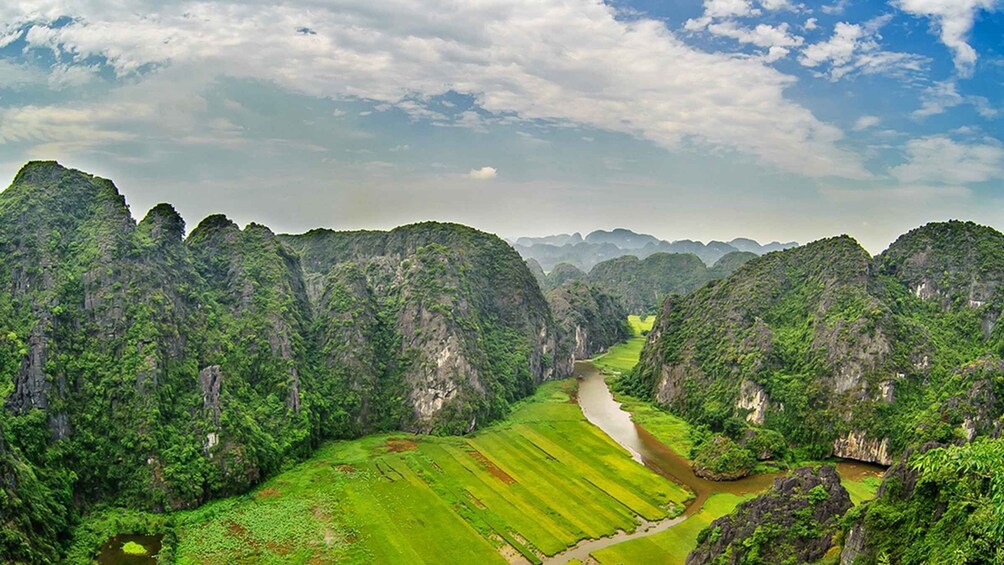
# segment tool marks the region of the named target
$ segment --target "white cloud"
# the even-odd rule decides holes
[[[853,127],[854,131],[860,131],[874,127],[878,125],[881,121],[880,117],[869,115],[864,115],[857,119]]]
[[[826,14],[833,15],[838,15],[843,13],[848,5],[849,5],[851,0],[839,0],[831,4],[825,5],[821,7],[821,11]]]
[[[811,31],[818,28],[817,18],[808,18],[803,25],[803,29],[807,31]]]
[[[890,20],[888,16],[883,16],[861,24],[853,24],[846,22],[839,22],[835,25],[833,35],[827,40],[809,45],[804,48],[799,59],[801,65],[812,68],[829,67],[827,74],[833,82],[853,73],[901,75],[920,72],[928,65],[929,59],[923,56],[907,53],[884,51],[879,46],[879,29]]]
[[[272,82],[292,91],[320,97],[363,99],[395,105],[414,104],[409,113],[451,90],[473,96],[479,111],[511,120],[546,120],[554,124],[578,124],[643,138],[672,150],[686,144],[735,150],[787,171],[810,176],[867,177],[857,155],[838,146],[842,132],[784,96],[784,90],[796,80],[759,60],[699,51],[676,38],[661,21],[642,18],[617,20],[616,9],[599,0],[497,0],[450,4],[450,18],[442,18],[442,4],[433,0],[343,0],[336,11],[323,2],[312,3],[305,23],[306,8],[260,1],[147,3],[145,10],[118,2],[93,0],[43,0],[33,4],[36,20],[70,14],[74,20],[56,29],[36,24],[26,35],[33,46],[53,49],[80,61],[103,56],[118,74],[142,83],[170,68],[212,81],[220,75]],[[738,15],[758,12],[750,1],[710,0],[706,4],[709,15]],[[0,26],[27,18],[18,5],[0,7]],[[763,29],[761,44],[771,34],[791,42],[775,28]],[[317,35],[305,35],[294,30],[307,24]],[[459,124],[483,128],[482,122]]]
[[[921,100],[921,107],[913,112],[913,116],[920,118],[943,113],[946,109],[963,104],[963,97],[958,93],[955,81],[945,81],[936,83],[924,91]]]
[[[972,190],[962,186],[913,184],[882,188],[870,187],[866,189],[841,187],[825,185],[819,188],[821,195],[827,200],[834,203],[868,207],[873,209],[889,206],[903,206],[905,202],[914,205],[939,201],[949,201],[953,202],[969,199],[972,195]]]
[[[983,182],[995,179],[1004,179],[1004,148],[998,139],[987,138],[981,143],[959,143],[945,136],[931,136],[910,140],[906,146],[907,163],[891,168],[892,175],[904,183],[921,183],[926,184],[937,183],[953,185]]]
[[[760,0],[760,5],[765,9],[769,11],[786,10],[793,10],[796,8],[787,0]]]
[[[716,18],[736,16],[747,16],[760,14],[753,6],[753,3],[749,0],[704,0],[704,14],[709,17]]]
[[[775,47],[794,47],[803,44],[803,38],[789,33],[787,23],[783,23],[775,27],[767,24],[760,24],[752,29],[740,28],[732,20],[719,23],[715,23],[708,26],[708,31],[715,35],[730,37],[742,43],[746,43],[766,48]]]
[[[763,56],[763,60],[768,63],[772,63],[785,57],[789,54],[790,50],[784,47],[775,46],[771,46],[768,50],[768,52]]]
[[[489,180],[497,177],[497,171],[495,167],[485,166],[478,169],[472,169],[468,172],[467,177],[474,180]]]
[[[0,89],[19,89],[28,86],[41,84],[45,83],[46,79],[45,75],[36,69],[22,64],[18,64],[5,59],[0,59]]]
[[[54,90],[61,90],[80,86],[88,83],[95,79],[98,71],[98,67],[93,65],[76,65],[61,63],[53,66],[48,77],[48,83],[50,88]]]
[[[961,76],[971,76],[977,57],[976,51],[967,43],[967,37],[973,25],[975,14],[981,10],[991,11],[998,7],[998,0],[898,0],[894,3],[902,10],[913,15],[929,17],[937,28],[942,43],[952,51],[955,67]]]
[[[972,104],[980,116],[987,119],[995,118],[999,112],[986,98],[979,96],[964,96],[958,92],[956,80],[949,80],[936,83],[925,89],[921,97],[921,106],[911,114],[917,118],[922,118],[943,113],[948,109],[965,104]]]
[[[133,134],[124,131],[120,126],[130,120],[142,116],[151,117],[152,108],[138,104],[111,104],[100,107],[87,106],[69,107],[41,106],[28,106],[3,109],[0,115],[0,144],[23,141],[34,142],[58,142],[69,145],[86,146],[96,146],[109,142],[127,141],[136,138]]]

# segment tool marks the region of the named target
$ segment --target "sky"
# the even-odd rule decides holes
[[[255,220],[279,232],[300,232],[316,227],[377,230],[423,220],[457,221],[508,237],[624,227],[670,240],[749,238],[804,242],[847,232],[876,254],[901,233],[928,222],[958,217],[1004,229],[1004,0],[832,0],[819,3],[790,0],[357,0],[241,1],[5,0],[0,6],[0,185],[6,185],[27,160],[50,159],[114,180],[138,219],[158,202],[172,202],[192,228],[208,214],[224,213],[242,225]]]

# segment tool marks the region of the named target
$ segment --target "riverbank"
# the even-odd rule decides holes
[[[694,433],[688,422],[657,407],[651,402],[618,393],[608,385],[611,380],[634,368],[655,319],[632,316],[629,320],[635,336],[586,363],[577,364],[576,374],[580,381],[580,389],[591,390],[596,397],[593,401],[611,413],[591,420],[631,451],[646,451],[645,464],[659,473],[684,485],[696,495],[689,503],[683,518],[644,535],[636,535],[619,543],[597,543],[587,556],[600,563],[683,563],[687,555],[696,545],[698,533],[715,519],[731,512],[738,504],[769,488],[781,471],[773,464],[760,464],[756,473],[739,481],[715,482],[698,477],[693,473],[689,456],[694,443]],[[797,465],[834,464],[855,505],[875,497],[884,470],[874,465],[848,461],[801,462]],[[602,410],[583,405],[587,417]],[[591,401],[580,392],[579,403]],[[569,556],[583,559],[580,551]],[[616,413],[621,414],[619,423]]]
[[[339,561],[353,563],[472,563],[541,562],[584,539],[600,539],[621,532],[635,532],[641,523],[658,522],[681,514],[690,493],[634,461],[621,446],[586,420],[575,400],[575,380],[544,383],[533,397],[517,405],[509,418],[468,437],[441,437],[389,434],[327,444],[307,461],[271,479],[247,495],[212,502],[196,510],[169,514],[177,540],[173,548],[178,563]]]
[[[576,379],[542,384],[534,396],[516,405],[510,417],[468,437],[441,437],[389,434],[327,444],[309,460],[271,479],[249,494],[213,502],[195,510],[168,514],[165,550],[175,553],[178,563],[325,561],[399,563],[463,562],[492,563],[559,563],[594,560],[604,563],[682,562],[705,525],[732,510],[738,503],[769,487],[775,475],[760,474],[730,483],[717,483],[694,476],[687,458],[690,428],[685,422],[644,401],[629,398],[621,407],[596,365],[585,361],[576,365]],[[605,358],[605,370],[635,364],[644,341],[639,328],[633,343],[615,346]],[[852,472],[857,500],[869,497],[866,469]],[[100,563],[116,563],[114,552],[103,552]],[[154,533],[119,529],[108,534]]]
[[[767,490],[782,473],[757,473],[736,481],[716,482],[696,476],[691,469],[691,461],[671,449],[634,420],[634,415],[625,411],[607,385],[605,376],[590,361],[576,365],[576,376],[579,381],[578,400],[587,419],[604,431],[655,472],[688,488],[696,496],[687,503],[687,509],[679,519],[665,522],[643,533],[631,535],[619,534],[614,539],[589,541],[561,554],[560,558],[592,559],[602,564],[647,563],[656,562],[682,565],[688,553],[696,546],[699,532],[716,519],[731,512],[738,504]],[[842,482],[849,491],[855,504],[874,497],[882,470],[874,465],[850,461],[822,462],[836,466]],[[563,559],[554,559],[551,563],[564,563]],[[653,408],[671,418],[669,414]],[[653,413],[652,418],[662,417]]]

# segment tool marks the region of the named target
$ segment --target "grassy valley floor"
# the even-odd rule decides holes
[[[501,563],[521,557],[533,563],[557,553],[583,539],[607,536],[620,530],[633,531],[640,519],[652,521],[679,514],[690,493],[634,462],[622,448],[585,420],[572,395],[576,383],[570,380],[544,384],[536,395],[519,406],[509,419],[467,438],[392,434],[334,443],[319,450],[310,460],[270,480],[249,495],[218,501],[193,511],[175,514],[177,563],[285,562],[426,563]]]
[[[335,561],[351,563],[504,563],[524,560],[535,564],[584,540],[605,537],[620,531],[633,532],[641,520],[654,521],[679,515],[693,493],[636,463],[621,446],[586,420],[575,400],[576,381],[570,380],[542,384],[535,395],[518,405],[509,418],[468,437],[443,437],[389,434],[327,444],[309,460],[269,480],[250,494],[214,502],[195,510],[154,517],[158,531],[169,530],[164,549],[174,552],[177,563],[314,563]],[[699,512],[667,530],[593,551],[590,557],[600,563],[683,563],[700,531],[746,498],[728,493],[711,494]],[[640,425],[680,455],[689,456],[692,443],[690,424],[646,401],[618,395],[617,399]],[[634,367],[653,319],[630,318],[636,336],[593,361],[611,375]],[[108,512],[91,517],[77,530],[91,535],[142,532],[111,529],[131,514]],[[878,479],[865,475],[843,479],[855,503],[874,497]]]

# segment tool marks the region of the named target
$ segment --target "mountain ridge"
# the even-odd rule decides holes
[[[289,462],[304,458],[322,440],[395,429],[462,434],[501,416],[542,381],[571,374],[572,352],[559,359],[560,330],[535,279],[515,250],[494,236],[455,224],[424,223],[385,232],[316,232],[302,236],[280,236],[256,222],[241,228],[221,213],[205,217],[185,238],[184,220],[170,204],[155,205],[137,224],[113,182],[47,162],[27,163],[0,199],[0,370],[13,378],[2,383],[0,471],[7,478],[2,504],[50,498],[51,529],[39,528],[30,518],[9,541],[27,561],[51,561],[78,509],[107,503],[152,510],[189,508],[216,497],[244,492]]]

